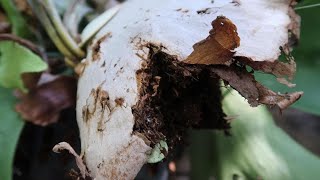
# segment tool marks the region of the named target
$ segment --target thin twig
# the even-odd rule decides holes
[[[299,10],[304,9],[312,8],[320,6],[320,3],[316,4],[315,4],[303,6],[294,8],[295,10]]]
[[[41,57],[43,58],[41,59],[46,59],[46,56],[44,54],[36,45],[29,41],[21,38],[12,34],[2,33],[4,34],[0,34],[0,41],[13,41],[29,49],[36,54],[37,54]]]

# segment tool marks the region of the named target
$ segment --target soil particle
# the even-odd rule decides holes
[[[117,106],[122,106],[125,100],[123,99],[125,98],[117,98],[116,97],[115,102]]]
[[[240,6],[241,5],[241,1],[239,0],[233,0],[232,3],[234,3],[235,6]]]
[[[102,65],[101,66],[101,67],[105,67],[106,63],[105,62],[105,60]]]
[[[83,120],[86,122],[87,122],[91,119],[93,115],[97,110],[97,109],[101,109],[101,114],[103,115],[105,111],[110,112],[111,110],[110,104],[109,101],[109,93],[103,90],[102,89],[100,85],[97,89],[92,89],[88,99],[87,100],[86,105],[83,106],[82,111]]]
[[[199,10],[198,9],[197,14],[210,14],[209,10],[211,9],[209,8],[204,8],[206,9]]]
[[[100,59],[100,44],[106,40],[107,39],[112,37],[112,33],[110,32],[108,32],[108,33],[99,39],[95,44],[92,49],[93,49],[92,57],[92,61],[96,61],[96,60]]]

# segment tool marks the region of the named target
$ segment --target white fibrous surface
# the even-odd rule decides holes
[[[217,0],[213,1],[209,0],[131,0],[123,4],[120,10],[110,22],[98,33],[89,48],[87,58],[82,62],[85,67],[79,79],[77,107],[77,118],[80,130],[82,155],[92,177],[99,179],[133,179],[147,159],[151,149],[142,136],[132,132],[135,121],[131,108],[140,100],[138,87],[139,81],[136,77],[136,71],[141,69],[142,64],[148,57],[149,49],[145,46],[150,43],[164,47],[163,51],[171,55],[175,55],[180,62],[185,59],[192,53],[194,44],[206,38],[212,28],[211,23],[218,16],[223,15],[232,21],[237,27],[238,34],[240,38],[240,46],[234,50],[236,56],[242,56],[254,61],[276,61],[281,53],[279,48],[288,44],[288,27],[291,22],[288,12],[290,0]],[[119,104],[119,99],[124,102]]]

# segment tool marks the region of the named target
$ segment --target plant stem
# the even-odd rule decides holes
[[[8,34],[5,33],[1,34],[0,35],[0,41],[13,41],[20,44],[21,45],[29,49],[36,54],[37,54],[44,59],[45,59],[45,56],[37,46],[31,42],[25,39],[19,37],[12,34]]]
[[[37,0],[28,0],[28,2],[32,8],[34,12],[43,26],[48,34],[50,38],[54,43],[58,49],[62,54],[70,59],[74,60],[76,58],[69,50],[65,45],[58,35],[53,25],[45,12],[46,11],[42,8]]]
[[[58,13],[51,0],[45,0],[41,2],[40,2],[48,14],[48,16],[52,23],[54,27],[61,39],[72,53],[76,55],[77,57],[81,58],[85,56],[85,54],[78,46],[76,42],[72,38],[69,34],[67,30],[65,28]]]
[[[32,36],[25,20],[15,6],[14,2],[11,0],[0,0],[0,5],[1,7],[5,12],[11,24],[13,33],[14,34],[20,37],[24,38],[28,38],[32,37]]]

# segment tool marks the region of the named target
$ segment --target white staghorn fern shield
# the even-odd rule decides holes
[[[249,65],[255,69],[274,74],[279,77],[292,78],[295,66],[294,62],[286,64],[276,61],[281,53],[280,47],[287,51],[291,37],[298,37],[299,24],[296,16],[291,7],[291,0],[196,0],[130,0],[123,4],[117,15],[98,33],[89,49],[87,58],[82,62],[84,66],[79,79],[77,107],[77,118],[81,137],[82,155],[91,176],[96,179],[134,179],[140,169],[147,161],[153,147],[161,138],[171,144],[165,133],[153,138],[151,131],[152,123],[158,120],[148,118],[148,112],[162,112],[161,110],[157,111],[158,106],[151,104],[145,106],[144,102],[157,97],[161,98],[165,93],[157,93],[157,89],[164,85],[162,76],[157,74],[151,67],[150,62],[154,60],[154,53],[161,52],[165,61],[172,60],[176,63],[198,64],[194,62],[185,61],[196,49],[195,44],[212,36],[224,50],[232,54],[228,62],[212,63],[198,63],[209,65],[205,67],[201,64],[197,69],[212,67],[216,64],[228,67],[232,67],[235,61]],[[247,89],[251,87],[239,87],[226,77],[221,77],[220,71],[214,71],[216,75],[241,92],[244,97],[251,99],[253,106],[261,103],[287,106],[298,98],[297,96],[279,96],[266,91],[262,93],[259,85],[252,86],[256,89]],[[231,21],[236,28],[231,30],[240,38],[240,44],[234,47],[225,47],[223,38],[215,36],[218,32],[209,33],[213,29],[219,29],[218,25],[212,27],[211,23],[218,17],[223,16]],[[135,126],[137,119],[147,124],[138,128]],[[154,80],[145,82],[148,74]],[[225,21],[217,21],[222,28]],[[183,71],[187,75],[189,71],[185,71],[180,68],[175,71]],[[145,87],[152,83],[151,89]],[[252,91],[258,95],[247,94]],[[200,47],[200,54],[209,52],[202,52]],[[176,92],[178,97],[181,92]],[[139,113],[133,111],[145,111]],[[144,114],[141,118],[138,114]],[[166,119],[165,115],[161,118]]]

